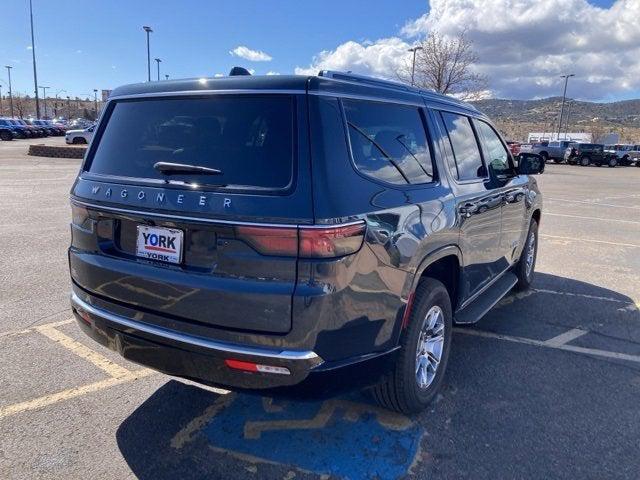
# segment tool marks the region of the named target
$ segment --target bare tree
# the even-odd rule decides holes
[[[473,100],[481,98],[487,87],[487,77],[474,72],[473,65],[478,62],[478,57],[473,48],[473,43],[463,31],[453,38],[443,36],[434,31],[424,40],[418,44],[415,59],[415,70],[412,70],[413,55],[409,55],[406,63],[396,72],[399,79],[407,83],[411,83],[413,74],[413,83],[420,88],[430,89],[443,94],[453,95],[464,100]]]

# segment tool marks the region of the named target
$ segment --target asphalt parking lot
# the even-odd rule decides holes
[[[356,394],[321,402],[296,402],[202,389],[136,366],[84,338],[70,318],[66,250],[68,243],[68,192],[80,161],[26,156],[26,144],[39,140],[0,143],[0,240],[2,247],[0,294],[0,479],[56,479],[295,478],[640,478],[640,168],[605,168],[550,165],[538,180],[545,197],[535,289],[507,297],[474,327],[456,329],[445,386],[429,410],[413,419],[374,407],[366,396]],[[65,143],[62,137],[46,143]]]

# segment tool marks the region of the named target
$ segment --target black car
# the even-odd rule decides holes
[[[268,390],[270,394],[304,390],[320,397],[342,382],[350,387],[370,387],[382,405],[405,413],[424,408],[438,389],[446,369],[454,323],[467,324],[475,322],[513,288],[528,289],[534,275],[542,198],[532,174],[543,168],[540,155],[522,154],[517,169],[506,145],[487,117],[471,106],[451,98],[399,84],[351,74],[325,71],[316,76],[234,76],[218,79],[191,79],[130,85],[116,89],[110,97],[71,192],[72,236],[69,252],[73,312],[85,334],[131,360],[166,373],[232,389]]]
[[[615,153],[608,153],[605,149],[603,144],[579,143],[570,143],[565,152],[565,159],[568,164],[585,166],[594,165],[599,166],[606,165],[609,167],[616,167],[618,163],[618,159]]]

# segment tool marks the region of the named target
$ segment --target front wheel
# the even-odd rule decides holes
[[[0,139],[4,141],[9,141],[13,140],[13,136],[12,135],[9,131],[4,131],[4,130],[0,132]]]
[[[421,280],[415,292],[412,310],[400,344],[401,347],[394,368],[381,383],[372,388],[372,393],[377,402],[385,408],[406,414],[416,413],[426,408],[438,391],[443,380],[448,360],[452,333],[452,308],[448,291],[440,281],[428,277]]]
[[[589,157],[587,156],[585,156],[580,159],[580,165],[585,167],[590,165],[591,162]]]
[[[515,267],[514,272],[518,279],[515,289],[521,291],[526,290],[530,287],[535,275],[535,265],[537,257],[538,235],[538,224],[536,220],[532,218],[530,225],[522,252],[519,260]]]
[[[613,168],[617,166],[618,162],[616,157],[611,157],[608,161],[608,167]]]

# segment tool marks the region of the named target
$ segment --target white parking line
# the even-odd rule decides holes
[[[625,220],[609,218],[594,217],[588,216],[582,216],[547,212],[543,214],[546,216],[554,216],[574,218],[590,220],[604,221],[617,222],[625,223],[636,224],[640,225],[640,221]]]
[[[603,203],[600,203],[596,201],[575,200],[567,199],[561,199],[557,198],[547,197],[544,201],[548,200],[554,202],[562,202],[583,204],[606,207],[617,208],[633,209],[635,210],[640,209],[640,206],[619,205]]]
[[[544,345],[548,347],[558,347],[566,344],[573,340],[582,336],[588,333],[588,331],[576,328],[575,328],[557,336],[545,341]]]
[[[491,332],[473,329],[461,328],[454,328],[455,333],[463,334],[506,341],[534,346],[573,352],[588,355],[640,363],[640,356],[589,348],[582,347],[566,344],[562,344],[558,346],[547,344],[546,341],[542,341],[521,337],[499,334]]]
[[[544,234],[539,234],[540,237],[562,240],[578,242],[586,242],[604,244],[616,246],[626,247],[633,248],[640,248],[640,244],[634,244],[617,242],[613,242],[601,240],[590,239],[571,237],[559,236]]]

